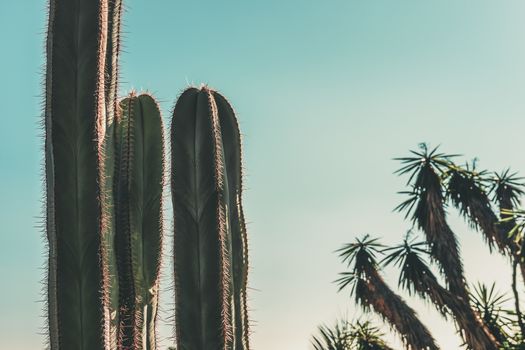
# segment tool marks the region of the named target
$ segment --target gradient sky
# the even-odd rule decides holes
[[[392,158],[404,155],[423,141],[442,146],[443,151],[464,154],[466,159],[479,158],[479,166],[497,171],[509,166],[524,174],[525,80],[525,2],[518,0],[306,1],[302,0],[226,1],[128,0],[125,18],[125,51],[122,55],[122,96],[132,88],[152,91],[161,102],[166,123],[176,96],[189,84],[207,83],[229,97],[238,112],[243,133],[246,176],[245,208],[249,223],[251,255],[251,300],[254,349],[308,350],[310,336],[321,322],[332,323],[338,315],[360,316],[346,292],[338,293],[333,281],[344,268],[332,251],[364,232],[379,236],[388,244],[398,243],[410,225],[391,210],[404,198],[395,193],[404,189],[404,180],[391,173],[399,166]],[[42,144],[40,127],[41,79],[46,12],[45,0],[4,1],[0,2],[0,32],[4,49],[0,58],[1,75],[0,94],[4,99],[0,128],[0,217],[2,228],[0,239],[0,349],[37,349],[43,347],[42,290],[46,250],[40,227],[42,190],[41,181]],[[507,290],[511,271],[503,260],[489,255],[478,234],[469,230],[453,211],[450,219],[460,239],[469,282],[498,280],[501,291]],[[450,324],[445,324],[431,307],[411,298],[409,303],[415,307],[444,349],[458,349],[459,340]],[[164,319],[169,316],[172,293],[165,288],[161,294]],[[171,325],[162,320],[163,349],[167,348]],[[398,272],[386,269],[387,280],[395,287]],[[166,270],[164,288],[170,276]]]

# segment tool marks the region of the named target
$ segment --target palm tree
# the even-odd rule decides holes
[[[424,232],[431,251],[431,258],[438,263],[440,270],[453,292],[467,300],[466,284],[463,269],[463,264],[460,257],[458,243],[456,236],[447,223],[446,217],[442,179],[447,170],[452,158],[456,156],[437,153],[437,148],[429,152],[427,148],[423,143],[421,152],[411,151],[414,157],[397,158],[404,166],[395,172],[400,175],[410,174],[407,185],[411,187],[411,191],[401,193],[409,194],[409,199],[401,203],[395,210],[400,211],[406,210],[406,218],[410,216],[413,223]]]
[[[515,209],[519,202],[520,196],[524,194],[522,179],[506,170],[500,174],[496,174],[491,178],[486,178],[487,172],[476,172],[474,164],[471,170],[468,165],[464,168],[449,164],[449,180],[447,186],[447,191],[453,204],[474,228],[482,232],[492,251],[493,244],[497,245],[501,254],[509,257],[512,263],[512,288],[515,300],[515,308],[521,332],[525,334],[525,326],[523,322],[520,307],[516,273],[519,265],[524,282],[525,280],[525,261],[522,253],[525,242],[521,233],[523,226],[516,221],[522,215]],[[499,217],[494,213],[488,192],[493,192],[495,201],[499,204]]]
[[[376,312],[401,338],[407,350],[438,349],[430,333],[403,299],[388,287],[380,273],[381,266],[392,265],[400,269],[398,287],[431,303],[445,319],[452,319],[467,349],[476,350],[525,350],[525,320],[521,312],[516,272],[519,268],[525,282],[525,210],[518,209],[521,196],[525,195],[525,185],[520,178],[508,170],[494,175],[485,171],[477,171],[475,162],[459,167],[453,160],[456,156],[438,152],[437,148],[430,150],[423,144],[420,151],[411,151],[411,157],[399,158],[403,166],[395,173],[410,175],[407,182],[409,198],[399,205],[395,210],[405,212],[412,223],[412,227],[402,244],[387,249],[368,235],[344,246],[337,251],[349,268],[337,281],[340,290],[349,287],[357,305],[368,311]],[[488,245],[490,252],[498,252],[512,261],[512,291],[514,295],[514,311],[504,310],[501,305],[505,298],[497,293],[494,286],[488,287],[479,284],[470,292],[464,273],[457,237],[447,222],[447,211],[448,207],[457,209],[471,227],[479,231]],[[410,235],[419,230],[424,234],[424,241],[418,241]],[[438,275],[434,274],[434,267],[438,270]]]
[[[455,298],[449,300],[453,304],[446,305],[452,310],[461,310],[461,318],[464,322],[456,318],[459,331],[468,347],[472,349],[497,350],[501,346],[469,304],[469,293],[460,256],[457,237],[448,224],[446,220],[444,178],[450,175],[453,165],[452,158],[457,156],[437,152],[437,147],[430,151],[424,143],[419,151],[410,151],[413,156],[398,159],[403,165],[396,173],[410,175],[407,183],[411,188],[409,199],[399,205],[396,210],[401,211],[406,210],[406,217],[411,216],[412,223],[425,233],[431,259],[437,264],[442,275],[447,283],[447,289]]]
[[[382,245],[378,243],[377,239],[372,239],[368,234],[361,239],[357,238],[355,242],[347,244],[340,249],[340,256],[352,271],[343,273],[337,281],[340,291],[349,285],[356,301],[365,311],[373,311],[380,315],[400,336],[407,349],[430,350],[439,349],[427,328],[422,324],[414,310],[407,305],[403,299],[391,290],[380,275],[378,269],[377,256],[381,254]]]

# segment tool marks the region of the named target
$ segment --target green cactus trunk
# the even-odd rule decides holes
[[[115,177],[116,234],[116,249],[118,265],[120,292],[120,316],[119,349],[137,349],[152,350],[156,349],[155,323],[157,312],[162,240],[162,197],[164,164],[163,153],[163,127],[159,109],[154,99],[148,95],[135,96],[133,93],[120,103],[122,114],[117,123],[116,142],[117,163]]]
[[[176,309],[176,335],[177,349],[184,350],[217,349],[234,350],[248,349],[248,324],[246,306],[247,254],[246,232],[241,200],[241,154],[239,129],[234,113],[227,101],[214,91],[205,87],[201,89],[189,88],[180,97],[174,109],[171,134],[172,178],[172,196],[174,215],[174,238]]]
[[[223,147],[225,159],[230,201],[228,208],[230,225],[232,233],[232,249],[233,283],[234,287],[233,292],[235,316],[235,326],[234,330],[235,342],[235,350],[244,350],[249,349],[249,335],[247,303],[247,293],[246,295],[248,272],[248,248],[246,224],[243,211],[242,198],[242,164],[241,137],[238,122],[231,104],[219,93],[212,91],[212,95],[216,102],[222,137]]]
[[[101,176],[104,187],[104,199],[102,203],[104,224],[102,233],[104,250],[103,260],[105,269],[103,294],[107,304],[105,319],[108,329],[109,339],[107,343],[109,350],[116,350],[118,346],[119,308],[119,294],[117,260],[115,249],[115,207],[113,191],[114,187],[115,149],[115,125],[118,118],[118,61],[120,50],[120,37],[122,6],[122,0],[108,0],[108,39],[106,53],[105,71],[106,103],[106,132],[102,152],[104,167]]]
[[[101,256],[105,255],[102,234],[104,230],[103,209],[101,204],[103,197],[103,162],[100,151],[103,143],[106,125],[105,97],[107,92],[104,87],[108,8],[106,0],[79,1],[51,0],[47,44],[47,60],[45,101],[46,229],[49,246],[48,302],[50,349],[67,349],[90,350],[104,349],[109,337],[105,318],[107,314],[104,296],[101,291],[109,282],[105,280],[106,273]]]

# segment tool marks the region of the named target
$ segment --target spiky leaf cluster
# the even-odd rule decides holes
[[[342,273],[340,278],[336,282],[341,290],[347,287],[351,287],[351,293],[355,298],[356,303],[366,311],[373,311],[382,317],[400,336],[407,349],[424,349],[433,350],[438,348],[429,330],[422,324],[414,310],[408,306],[402,298],[390,289],[379,273],[377,258],[381,254],[382,244],[366,235],[362,238],[357,238],[355,242],[344,245],[338,252],[343,261],[347,263],[351,271]]]
[[[332,327],[322,325],[318,327],[318,335],[313,337],[311,342],[313,346],[314,350],[393,350],[383,339],[384,335],[378,328],[374,326],[368,321],[362,322],[358,320],[352,323],[346,320],[340,320]]]

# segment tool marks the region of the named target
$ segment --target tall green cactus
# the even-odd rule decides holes
[[[105,324],[108,329],[107,334],[109,338],[106,344],[110,350],[116,350],[118,346],[119,311],[119,293],[117,259],[114,247],[115,237],[115,222],[114,183],[115,179],[113,175],[115,171],[115,126],[118,115],[118,62],[120,51],[120,39],[122,8],[122,0],[108,0],[108,20],[106,58],[105,66],[106,114],[106,132],[102,152],[104,163],[104,169],[100,176],[103,178],[104,196],[102,203],[104,225],[102,233],[104,252],[103,258],[105,278],[103,293],[106,304]]]
[[[216,349],[235,350],[245,350],[249,349],[246,291],[248,262],[247,255],[247,239],[241,200],[242,188],[240,135],[235,115],[227,99],[204,86],[202,89],[190,88],[183,92],[175,106],[171,130],[172,196],[174,214],[175,298],[176,334],[177,349],[184,350]]]
[[[158,105],[151,96],[145,94],[137,96],[133,93],[119,104],[122,112],[116,126],[116,156],[117,162],[115,176],[116,240],[115,244],[118,262],[120,294],[120,320],[119,349],[156,349],[155,323],[157,312],[162,240],[162,195],[164,171],[163,144],[163,133],[162,122]]]
[[[249,349],[249,335],[247,301],[247,294],[246,294],[248,274],[248,246],[246,225],[244,215],[242,201],[242,168],[241,137],[238,122],[231,104],[221,95],[215,91],[211,92],[216,102],[219,119],[228,180],[229,196],[230,200],[229,209],[229,217],[232,234],[232,247],[233,281],[234,287],[233,292],[235,316],[235,326],[234,333],[236,346],[235,350],[244,350]]]
[[[104,189],[104,160],[101,156],[106,128],[106,96],[116,94],[107,90],[105,85],[108,18],[108,0],[76,1],[50,0],[49,24],[46,50],[47,58],[45,104],[46,220],[46,232],[49,244],[48,307],[50,336],[49,341],[51,349],[75,349],[84,350],[103,349],[109,340],[108,310],[106,304],[108,293],[100,293],[108,288],[110,281],[104,258],[107,254],[102,234],[105,230]]]
[[[162,121],[157,103],[151,96],[131,94],[119,104],[117,100],[118,70],[122,0],[50,0],[44,121],[45,129],[46,231],[49,245],[48,300],[49,344],[50,350],[156,350],[155,324],[157,312],[162,239],[162,196],[164,169]],[[177,339],[180,350],[222,349],[227,350],[249,350],[249,337],[246,294],[248,268],[247,237],[241,198],[242,191],[241,146],[239,128],[232,108],[225,98],[208,88],[192,89],[185,91],[176,106],[172,131],[173,199],[175,215],[175,259]]]

